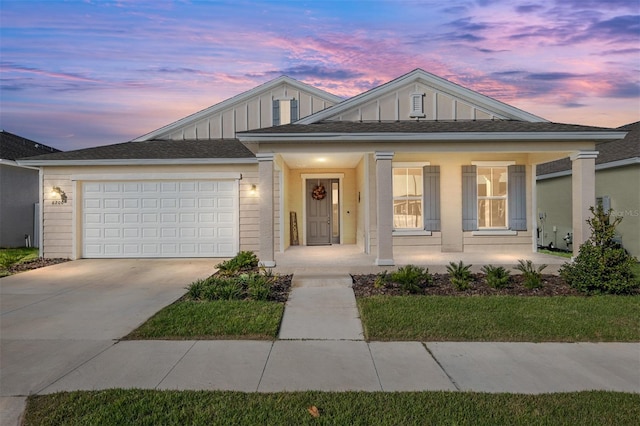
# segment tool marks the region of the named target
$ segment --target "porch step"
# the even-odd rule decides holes
[[[280,339],[287,340],[302,339],[325,340],[364,340],[363,331],[358,312],[355,298],[351,285],[352,281],[350,275],[316,275],[298,276],[294,275],[291,292],[287,301],[279,335]]]

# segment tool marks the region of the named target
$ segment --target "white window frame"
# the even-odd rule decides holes
[[[419,93],[411,93],[410,98],[411,103],[410,108],[410,118],[423,118],[427,116],[424,112],[424,99],[425,93]]]
[[[488,226],[490,227],[480,226],[480,209],[478,205],[477,209],[478,231],[474,232],[479,232],[496,230],[500,231],[509,230],[509,213],[508,209],[509,203],[509,183],[508,179],[509,175],[509,166],[517,164],[515,161],[476,161],[471,164],[476,166],[476,176],[479,176],[478,168],[505,168],[505,175],[507,179],[506,184],[506,196],[479,196],[479,190],[476,199],[476,204],[482,199],[486,200],[505,199],[505,210],[504,214],[505,220],[505,226],[496,227]],[[477,177],[476,179],[476,186],[477,184]]]
[[[420,169],[420,174],[421,182],[424,182],[424,167],[431,164],[428,162],[394,162],[392,165],[392,169]],[[414,228],[396,228],[394,223],[393,232],[395,234],[400,234],[405,235],[408,233],[415,233],[417,232],[424,233],[424,212],[422,212],[421,222],[421,226]],[[411,197],[410,199],[419,199],[420,201],[420,206],[424,206],[424,187],[420,197]],[[392,204],[398,199],[409,199],[405,197],[403,198],[396,197],[392,195]],[[392,170],[392,187],[393,185],[393,178],[395,175]]]

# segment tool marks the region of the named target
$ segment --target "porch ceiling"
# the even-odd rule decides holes
[[[282,158],[291,169],[309,168],[355,168],[364,155],[361,153],[283,153]]]

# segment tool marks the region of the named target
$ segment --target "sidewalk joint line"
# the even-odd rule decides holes
[[[169,370],[161,379],[155,387],[154,385],[154,389],[157,390],[160,385],[184,358],[190,351],[195,345],[198,341],[199,340],[194,340],[193,343],[185,352],[175,363]]]
[[[375,360],[371,351],[370,342],[365,342],[366,344],[371,358],[378,382],[380,386],[381,391],[385,391],[381,381]]]
[[[445,369],[438,359],[437,359],[433,353],[428,347],[425,342],[421,342],[422,345],[432,358],[437,364],[450,381],[453,384],[457,391],[461,391],[461,389],[457,383],[453,378]]]
[[[267,365],[270,359],[271,354],[276,340],[272,340],[274,341],[271,341],[271,346],[267,357],[264,364],[257,387],[256,388],[256,392],[259,392],[259,389],[265,373]]]

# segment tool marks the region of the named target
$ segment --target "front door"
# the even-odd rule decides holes
[[[307,245],[328,245],[339,241],[339,212],[338,179],[308,179],[306,182],[306,205],[307,227]]]

